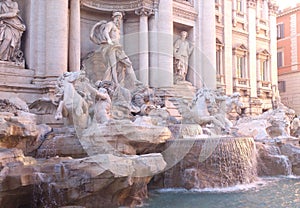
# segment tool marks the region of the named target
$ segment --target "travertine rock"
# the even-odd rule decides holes
[[[271,176],[286,175],[290,175],[292,171],[291,167],[292,167],[288,157],[284,155],[281,153],[279,148],[275,145],[271,145],[263,144],[258,142],[256,143],[257,151],[257,165],[258,175],[261,176]]]
[[[151,125],[141,125],[133,123],[128,120],[124,120],[120,121],[112,121],[106,125],[96,124],[83,131],[81,135],[79,136],[79,140],[84,149],[89,155],[93,155],[101,153],[109,153],[116,154],[120,153],[132,155],[137,154],[144,154],[154,152],[156,152],[156,148],[161,145],[167,140],[171,138],[171,134],[170,130],[166,127],[157,126]]]
[[[70,156],[74,158],[80,158],[97,154],[106,154],[108,153],[118,155],[125,154],[132,155],[159,152],[160,146],[162,146],[166,140],[171,139],[171,131],[166,127],[161,127],[152,125],[148,122],[146,126],[144,123],[131,123],[133,122],[122,120],[124,121],[112,121],[107,124],[94,124],[82,132],[75,128],[70,127],[58,128],[54,128],[53,132],[49,133],[37,151],[36,157],[41,158],[47,158],[57,156],[65,157]]]
[[[42,142],[44,137],[47,133],[51,131],[51,128],[48,126],[43,124],[39,125],[36,125],[36,115],[26,112],[17,110],[16,114],[4,112],[0,112],[0,147],[5,148],[18,148],[24,151],[25,155],[33,153],[39,146]]]
[[[291,144],[282,144],[284,145],[280,146],[281,153],[285,155],[289,158],[290,161],[292,166],[292,173],[295,175],[300,175],[300,149],[298,145],[298,147]]]
[[[133,206],[141,204],[143,198],[147,197],[147,185],[153,175],[162,171],[166,165],[161,154],[153,154],[137,156],[123,157],[119,157],[108,154],[101,154],[80,159],[64,158],[56,158],[37,160],[24,156],[20,150],[12,149],[0,149],[0,207],[7,208],[24,206],[37,207],[46,207],[75,206],[83,206],[87,208],[94,207],[104,207]]]
[[[48,134],[47,135],[43,142],[37,150],[35,155],[34,156],[38,158],[45,158],[54,157],[56,156],[65,157],[69,156],[73,158],[82,158],[88,156],[86,152],[83,148],[78,138],[75,130],[74,127],[63,127],[61,128],[53,128],[53,131]]]

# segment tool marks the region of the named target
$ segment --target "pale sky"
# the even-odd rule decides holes
[[[297,5],[295,4],[300,3],[300,0],[277,0],[277,4],[279,5],[279,9],[283,9],[288,7],[290,6]]]

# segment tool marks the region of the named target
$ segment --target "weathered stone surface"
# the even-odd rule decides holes
[[[79,136],[79,140],[84,149],[89,155],[93,155],[101,153],[111,153],[116,154],[120,153],[132,155],[139,154],[145,154],[158,151],[155,149],[162,144],[167,140],[171,138],[171,134],[170,130],[166,127],[157,126],[151,125],[145,125],[133,123],[128,120],[124,120],[122,121],[113,121],[108,124],[104,125],[98,124],[90,127],[82,132],[83,133]]]
[[[166,164],[161,154],[153,154],[137,156],[120,157],[108,154],[102,154],[80,159],[64,158],[55,157],[57,158],[37,160],[29,157],[25,157],[20,150],[12,149],[0,149],[0,207],[7,208],[24,206],[25,207],[52,207],[69,206],[100,207],[134,206],[142,203],[142,201],[147,195],[147,185],[154,174],[157,174],[165,168]]]
[[[46,158],[58,156],[62,157],[66,157],[69,156],[73,158],[82,158],[88,156],[86,152],[83,148],[78,138],[75,130],[74,127],[63,127],[61,128],[53,128],[53,131],[47,135],[47,136],[36,152],[35,157],[40,158]]]
[[[288,157],[284,155],[280,152],[280,150],[276,145],[272,145],[264,144],[258,142],[256,143],[257,151],[257,165],[258,175],[261,176],[271,176],[286,175],[290,175],[291,173],[291,167],[292,167]]]
[[[295,175],[300,175],[300,149],[298,145],[298,147],[291,144],[283,144],[280,148],[282,154],[287,156],[289,159],[291,163],[292,167],[292,173]]]
[[[201,126],[197,124],[173,124],[175,125],[170,125],[167,127],[171,130],[173,137],[173,138],[177,139],[188,138],[195,137],[203,134],[203,132]]]
[[[3,96],[0,100],[0,112],[9,112],[14,114],[18,114],[18,111],[22,111],[29,112],[28,106],[27,105],[24,101],[17,97],[7,96]]]
[[[131,155],[140,154],[144,154],[158,152],[160,148],[166,140],[170,139],[172,135],[168,128],[156,126],[150,124],[144,125],[141,123],[133,123],[129,121],[114,121],[107,124],[94,124],[82,132],[74,127],[54,128],[53,132],[49,133],[37,151],[35,156],[39,158],[46,158],[57,156],[63,157],[70,156],[74,158],[80,158],[97,154],[105,154],[110,153],[118,155],[125,154]]]
[[[25,155],[32,154],[39,146],[42,143],[44,135],[45,135],[52,130],[49,126],[41,124],[42,125],[36,125],[36,116],[30,113],[17,110],[16,114],[4,112],[0,112],[0,147],[5,148],[18,148],[24,151]]]

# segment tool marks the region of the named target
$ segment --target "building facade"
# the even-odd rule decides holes
[[[276,35],[276,13],[277,9],[276,2],[267,0],[215,0],[216,16],[216,60],[217,86],[225,89],[227,94],[231,94],[234,92],[240,92],[245,108],[246,114],[258,114],[272,108],[272,101],[277,84]]]
[[[173,46],[183,30],[188,34],[187,39],[194,49],[188,60],[188,70],[186,79],[196,88],[205,87],[211,88],[222,87],[229,96],[234,92],[241,92],[245,113],[252,114],[259,113],[272,107],[273,88],[277,87],[276,30],[276,12],[277,8],[274,2],[270,0],[142,0],[129,1],[125,0],[114,1],[108,0],[30,0],[26,1],[16,0],[19,6],[20,16],[24,19],[27,29],[22,39],[22,47],[26,62],[25,68],[17,70],[13,67],[7,68],[7,63],[0,63],[0,77],[4,78],[0,86],[1,94],[10,96],[16,95],[30,103],[41,97],[52,95],[57,77],[68,71],[78,71],[81,67],[81,61],[91,52],[97,50],[98,46],[89,39],[91,30],[96,23],[102,20],[110,21],[113,10],[122,12],[124,17],[121,26],[122,44],[126,53],[130,59],[138,79],[146,86],[162,89],[174,87],[174,67]]]
[[[282,103],[294,109],[299,116],[300,112],[300,28],[299,24],[300,20],[300,4],[298,4],[294,7],[285,9],[279,12],[277,18],[277,54],[278,60],[277,64],[278,68],[278,85],[280,93]]]

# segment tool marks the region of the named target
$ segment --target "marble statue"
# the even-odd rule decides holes
[[[226,131],[229,132],[230,132],[230,128],[234,126],[233,125],[231,121],[227,118],[228,108],[228,103],[231,103],[231,98],[225,95],[224,89],[220,88],[216,90],[215,91],[215,103],[216,105],[214,106],[215,111],[210,114],[217,118],[224,126]]]
[[[101,80],[106,80],[113,81],[116,86],[120,85],[130,90],[134,89],[137,85],[141,85],[141,82],[138,81],[134,72],[131,61],[125,53],[121,44],[120,43],[120,26],[123,16],[121,12],[113,12],[112,21],[101,21],[95,24],[91,30],[90,39],[96,44],[101,45],[97,52],[100,52],[104,59],[105,65],[106,67],[105,72]]]
[[[233,125],[231,121],[227,118],[229,112],[232,112],[234,108],[239,113],[242,104],[239,100],[239,94],[235,93],[230,97],[226,95],[223,89],[212,90],[207,88],[200,88],[196,93],[191,104],[187,101],[182,99],[176,99],[177,106],[179,111],[182,116],[182,122],[186,124],[191,124],[196,123],[203,127],[207,127],[210,133],[219,135],[224,134],[231,134]]]
[[[21,37],[26,28],[22,20],[18,14],[19,11],[17,2],[15,2],[12,0],[4,0],[0,2],[0,60],[6,61],[17,62],[21,62],[23,59],[23,53],[20,51]]]
[[[229,129],[226,125],[224,116],[219,112],[219,108],[216,101],[215,92],[206,88],[202,88],[197,91],[194,97],[193,101],[191,105],[186,101],[182,99],[176,100],[179,104],[178,108],[183,118],[183,123],[188,124],[198,124],[203,127],[207,127],[211,129],[211,133],[219,135],[226,133],[229,133]]]
[[[111,108],[111,100],[109,95],[106,89],[104,88],[99,88],[96,98],[97,99],[94,108],[94,117],[97,123],[101,123],[101,124],[109,121],[111,116],[111,112],[110,114]]]
[[[186,31],[182,31],[181,33],[181,37],[175,41],[174,46],[173,53],[175,61],[175,81],[185,81],[188,69],[189,56],[190,56],[193,50],[193,46],[192,48],[189,43],[186,39],[188,34]]]
[[[61,95],[61,99],[58,106],[55,116],[56,119],[59,120],[65,117],[67,118],[66,122],[68,122],[65,124],[73,125],[71,124],[77,125],[82,128],[86,128],[88,123],[89,115],[88,107],[89,107],[88,103],[87,102],[84,98],[82,93],[78,93],[78,92],[75,88],[75,82],[79,80],[80,76],[80,72],[65,72],[59,79],[59,90],[58,94]]]

